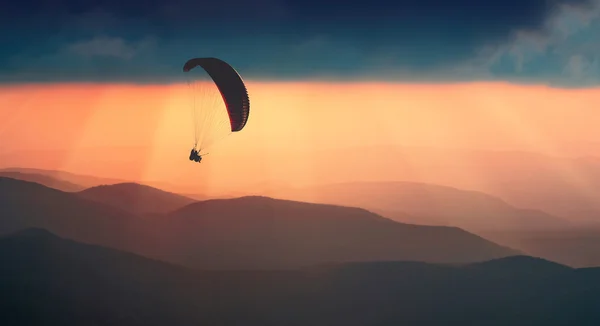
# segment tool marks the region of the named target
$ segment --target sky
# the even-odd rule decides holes
[[[0,12],[0,32],[0,89],[0,160],[3,166],[41,167],[141,181],[152,180],[191,185],[186,191],[201,193],[211,187],[243,192],[262,183],[314,183],[346,177],[381,179],[397,168],[388,148],[402,146],[534,151],[551,155],[587,156],[600,154],[598,73],[600,1],[516,0],[501,1],[439,0],[370,1],[350,3],[339,1],[226,0],[210,2],[186,0],[131,2],[111,0],[24,0],[7,3]],[[250,95],[251,115],[245,129],[224,139],[199,165],[186,160],[193,141],[188,92],[181,68],[186,59],[207,56],[219,57],[230,63],[244,77]],[[387,162],[356,172],[354,163],[360,156],[344,162],[343,157],[360,149],[370,149],[369,155]]]
[[[540,83],[573,87],[592,86],[598,82],[598,46],[600,3],[596,0],[404,0],[397,1],[375,0],[358,2],[303,0],[222,0],[218,1],[156,0],[146,2],[111,0],[24,0],[7,3],[0,14],[0,29],[11,31],[0,34],[0,67],[2,81],[9,83],[35,81],[125,81],[160,83],[180,80],[182,63],[191,57],[209,55],[231,62],[245,78],[273,80],[374,80],[444,82],[469,81],[508,81],[524,83]]]

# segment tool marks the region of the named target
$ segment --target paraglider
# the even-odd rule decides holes
[[[224,61],[216,58],[206,57],[208,58],[194,58],[187,61],[182,68],[188,79],[188,85],[192,94],[192,104],[194,131],[194,144],[189,157],[190,161],[201,162],[203,156],[202,151],[231,133],[241,131],[247,123],[249,115],[249,96],[245,85],[241,77],[233,67]],[[200,74],[191,74],[196,72]]]
[[[199,153],[194,147],[191,151],[189,159],[190,161],[201,162],[202,158]]]

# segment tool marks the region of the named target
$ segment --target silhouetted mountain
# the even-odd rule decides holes
[[[439,225],[454,226],[474,231],[484,230],[517,229],[554,229],[566,227],[570,224],[559,218],[540,211],[515,208],[498,198],[479,192],[462,190],[449,187],[427,184],[407,182],[362,182],[354,183],[335,184],[282,191],[278,197],[288,198],[310,202],[317,202],[348,206],[362,207],[394,219],[404,222],[428,225]]]
[[[328,262],[370,261],[377,260],[411,260],[435,262],[470,262],[517,254],[513,250],[500,247],[486,240],[457,228],[409,225],[395,222],[362,209],[275,199],[264,197],[244,197],[235,199],[212,200],[191,204],[168,215],[169,224],[163,227],[162,232],[177,235],[168,241],[179,247],[176,251],[190,251],[188,255],[179,257],[185,265],[203,268],[225,268],[296,267]]]
[[[82,197],[122,209],[135,214],[149,214],[166,213],[180,208],[196,201],[196,200],[148,186],[134,183],[122,183],[118,184],[98,186],[87,189],[78,193]]]
[[[82,244],[60,238],[39,230],[27,231],[0,239],[0,287],[2,291],[0,301],[2,325],[113,325],[118,326],[157,325],[284,325],[288,324],[346,326],[371,325],[512,325],[517,326],[598,325],[600,321],[600,269],[575,270],[552,263],[526,257],[511,257],[494,261],[463,266],[436,265],[412,262],[381,262],[318,266],[298,271],[230,271],[198,272],[106,248]]]
[[[42,174],[34,173],[27,173],[15,171],[0,171],[0,177],[6,177],[20,180],[33,182],[41,184],[47,187],[56,189],[67,192],[78,192],[86,188],[77,184],[53,177]]]
[[[251,197],[193,203],[167,215],[141,219],[122,210],[83,198],[76,194],[64,193],[38,184],[0,177],[0,210],[0,233],[4,234],[28,227],[42,227],[60,235],[84,242],[122,249],[146,256],[199,268],[286,268],[330,262],[388,260],[409,260],[439,262],[468,262],[484,260],[516,254],[516,251],[500,246],[459,229],[446,227],[427,227],[401,224],[360,209]]]

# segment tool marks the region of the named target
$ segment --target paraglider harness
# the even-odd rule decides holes
[[[190,161],[194,161],[199,163],[202,161],[202,157],[199,152],[195,147],[191,150],[189,158]],[[202,155],[208,155],[208,153],[204,154]]]

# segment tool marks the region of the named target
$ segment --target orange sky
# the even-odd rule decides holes
[[[333,84],[325,83],[261,83],[249,81],[248,86],[251,102],[251,115],[245,130],[229,136],[212,149],[202,164],[191,163],[187,157],[193,141],[189,91],[185,85],[104,85],[82,84],[7,86],[0,88],[0,153],[5,153],[3,165],[23,165],[138,180],[158,180],[178,184],[195,185],[194,191],[201,192],[210,189],[246,190],[253,185],[267,181],[286,183],[318,181],[319,176],[311,172],[325,159],[320,153],[325,149],[378,145],[397,145],[502,149],[522,149],[561,154],[567,149],[564,144],[580,143],[585,153],[587,145],[600,140],[600,89],[566,90],[537,86],[512,85],[503,83],[481,83],[446,85],[416,85],[376,83]],[[284,152],[301,152],[304,159],[287,162]],[[5,155],[16,150],[25,153]]]

